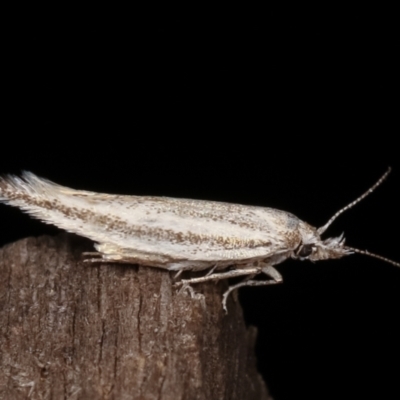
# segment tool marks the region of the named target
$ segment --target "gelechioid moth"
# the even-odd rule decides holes
[[[344,245],[343,236],[324,239],[320,237],[338,216],[359,202],[380,185],[390,172],[390,168],[367,192],[334,214],[324,226],[315,228],[288,212],[270,208],[209,201],[155,197],[113,195],[70,189],[38,177],[29,172],[24,172],[21,178],[14,176],[0,177],[0,201],[16,207],[45,222],[93,240],[98,253],[90,253],[89,262],[121,262],[161,268],[177,272],[177,276],[183,271],[206,271],[204,276],[179,281],[176,285],[190,288],[190,284],[242,276],[244,280],[231,286],[224,294],[222,303],[225,310],[228,294],[241,286],[256,286],[282,283],[282,275],[273,267],[289,258],[312,261],[339,258],[355,252],[375,257],[399,267],[398,263],[378,255]],[[271,279],[257,281],[253,278],[262,272]]]

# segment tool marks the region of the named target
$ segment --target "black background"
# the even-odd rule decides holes
[[[338,219],[324,237],[345,232],[348,244],[400,261],[399,244],[400,162],[398,152],[398,58],[397,22],[391,17],[393,10],[289,8],[285,9],[153,10],[144,14],[130,10],[99,10],[68,12],[33,10],[12,19],[3,42],[3,101],[0,173],[19,173],[23,168],[67,186],[100,192],[194,198],[274,207],[289,211],[315,226],[321,226],[336,211],[368,189],[390,165],[394,169],[388,180],[374,194]],[[276,400],[300,398],[315,399],[399,399],[400,328],[398,323],[400,304],[400,268],[363,256],[355,255],[341,259],[316,263],[288,261],[279,267],[285,282],[278,287],[242,289],[240,293],[247,323],[258,326],[257,354],[260,370]],[[35,221],[19,211],[2,205],[0,209],[1,232],[0,245],[31,235],[56,234],[58,230]]]

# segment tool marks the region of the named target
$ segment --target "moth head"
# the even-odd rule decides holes
[[[364,254],[384,261],[396,266],[400,267],[400,263],[394,261],[376,254],[371,253],[366,250],[361,250],[344,245],[343,233],[341,236],[322,240],[321,236],[336,219],[340,215],[345,211],[351,208],[362,200],[376,189],[387,177],[391,170],[390,167],[387,172],[368,190],[355,200],[334,214],[325,225],[317,229],[308,226],[307,229],[302,229],[303,235],[302,242],[293,252],[292,257],[303,260],[306,259],[314,261],[339,258],[354,253]]]
[[[345,241],[342,234],[341,236],[322,240],[316,231],[314,237],[306,237],[302,242],[295,250],[292,257],[297,259],[304,260],[309,259],[307,260],[315,261],[327,259],[333,259],[340,258],[346,255],[352,254],[353,252],[343,245]]]

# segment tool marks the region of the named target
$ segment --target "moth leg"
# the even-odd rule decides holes
[[[196,293],[195,291],[190,284],[187,283],[183,285],[182,286],[179,290],[178,293],[182,293],[186,291],[188,292],[191,298],[195,298],[196,297]]]
[[[213,274],[218,265],[219,264],[215,264],[205,276],[209,276]]]
[[[228,313],[227,311],[227,307],[226,305],[229,294],[231,293],[240,287],[248,285],[247,284],[247,282],[252,280],[256,275],[257,274],[254,274],[247,277],[245,277],[243,281],[239,282],[239,283],[228,287],[228,290],[223,293],[223,297],[222,302],[223,308],[226,314]],[[237,301],[237,295],[235,298],[235,301]]]
[[[182,261],[184,262],[174,263],[170,263],[167,265],[167,269],[171,271],[177,271],[173,278],[175,280],[185,271],[201,270],[206,269],[209,267],[208,263],[203,262],[199,262],[193,263],[194,262]],[[216,268],[219,264],[215,264],[206,275],[207,276],[213,273]]]
[[[108,259],[100,258],[87,258],[89,259],[84,259],[83,262],[88,263],[99,263],[108,264],[106,263],[112,264],[116,263],[121,264],[128,264],[132,265],[139,264],[138,262],[134,262],[133,260],[127,260],[116,258],[117,259],[107,258]]]
[[[196,292],[190,285],[186,283],[186,284],[182,286],[183,287],[179,289],[178,293],[188,292],[191,298],[200,301],[200,303],[203,309],[205,309],[206,308],[205,297],[203,294],[199,293]]]
[[[229,295],[232,291],[236,290],[241,287],[248,286],[263,286],[276,284],[281,283],[281,281],[269,280],[260,281],[252,280],[247,280],[231,286],[230,286],[228,290],[223,294],[223,298],[222,303],[224,311],[227,313],[227,307],[226,305],[227,299]]]
[[[281,274],[272,266],[270,265],[268,265],[262,268],[262,272],[272,278],[277,283],[281,283],[283,282],[283,278]]]
[[[154,266],[161,265],[163,266],[169,262],[170,262],[170,258],[164,255],[155,253],[148,253],[140,251],[134,249],[126,248],[115,245],[111,243],[98,243],[94,245],[95,248],[101,255],[103,262],[108,263],[123,263],[130,264],[149,265]],[[91,262],[94,260],[87,260]]]
[[[255,274],[246,278],[245,280],[229,287],[227,291],[223,294],[223,298],[222,303],[224,311],[227,313],[227,307],[226,305],[229,294],[235,290],[241,287],[248,286],[263,286],[282,283],[283,281],[282,275],[272,266],[268,266],[262,267],[262,272],[272,278],[272,280],[257,281],[253,280]]]
[[[185,268],[183,268],[179,270],[174,276],[174,280],[175,280],[180,276],[183,271],[185,271]],[[205,276],[209,276],[210,275],[214,272],[215,268],[217,268],[217,264],[215,264],[207,273]]]
[[[84,252],[83,255],[85,257],[92,257],[90,258],[85,258],[83,261],[86,263],[118,263],[133,264],[137,264],[137,261],[136,263],[132,260],[125,258],[124,258],[119,254],[105,254],[94,252]]]
[[[189,263],[183,262],[184,263],[174,264],[169,264],[167,268],[171,271],[178,271],[174,276],[175,281],[179,276],[180,276],[182,272],[187,271],[194,271],[198,268],[195,267],[201,267],[201,269],[205,268],[203,263],[193,265],[193,263]],[[215,270],[216,265],[210,270],[213,271]],[[209,273],[207,275],[211,273],[209,271]]]
[[[177,286],[185,285],[187,284],[191,285],[192,284],[201,283],[214,280],[214,281],[218,280],[227,279],[239,276],[259,274],[262,270],[259,268],[247,268],[245,269],[236,269],[222,273],[215,273],[201,277],[189,279],[183,279],[175,284]]]
[[[174,281],[175,280],[181,275],[184,270],[182,269],[178,271],[173,277]]]

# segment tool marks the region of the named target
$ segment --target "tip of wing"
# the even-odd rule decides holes
[[[0,199],[3,201],[12,200],[23,194],[34,195],[44,191],[58,186],[54,183],[45,179],[39,177],[32,173],[27,171],[23,171],[21,177],[13,175],[6,175],[0,176]]]

